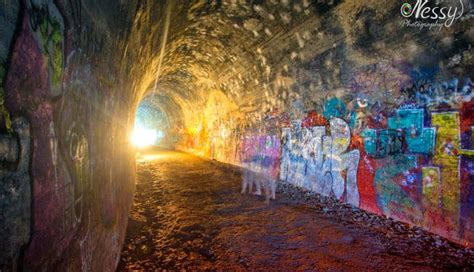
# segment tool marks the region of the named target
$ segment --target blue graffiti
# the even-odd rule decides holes
[[[332,118],[338,118],[345,119],[347,112],[346,106],[344,102],[337,98],[331,98],[326,102],[324,106],[324,110],[323,114],[326,119],[329,120]]]
[[[399,130],[387,129],[375,130],[377,129],[366,129],[361,134],[364,140],[365,151],[371,156],[380,158],[385,157],[391,155],[399,154],[403,153],[404,149],[404,144],[405,142],[403,132]]]
[[[435,142],[435,128],[423,128],[424,114],[424,109],[399,109],[397,112],[395,117],[388,118],[388,129],[402,130],[405,134],[405,138],[407,145],[407,151],[410,153],[433,154]]]
[[[424,109],[399,109],[394,117],[388,118],[388,129],[366,129],[361,134],[364,139],[364,146],[367,153],[371,156],[380,158],[392,155],[405,153],[422,154],[433,154],[435,143],[435,134],[436,132],[434,128],[424,128]]]

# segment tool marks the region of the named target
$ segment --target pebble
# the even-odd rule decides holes
[[[349,223],[357,223],[357,224],[382,234],[389,239],[394,240],[401,244],[413,249],[417,248],[425,254],[429,254],[433,256],[433,262],[438,262],[442,263],[448,259],[452,263],[460,263],[456,260],[468,260],[470,264],[474,267],[474,249],[470,248],[465,248],[440,236],[424,230],[416,226],[412,226],[385,216],[380,216],[340,202],[333,198],[312,193],[300,188],[284,182],[280,182],[277,188],[277,192],[286,196],[293,200],[321,207],[321,211],[328,216],[335,217],[335,219],[343,220]]]
[[[471,271],[474,266],[473,252],[436,235],[383,216],[378,216],[328,197],[323,196],[280,182],[276,200],[267,205],[259,198],[250,195],[242,196],[240,192],[240,172],[229,166],[219,172],[220,164],[216,163],[211,167],[201,161],[193,160],[183,162],[173,159],[158,163],[139,166],[137,173],[139,177],[124,248],[121,255],[118,271],[234,271],[257,270],[261,271],[298,269],[303,270],[315,270],[319,261],[318,252],[323,251],[322,262],[328,253],[345,264],[361,260],[357,256],[368,256],[371,262],[369,266],[398,268],[405,271],[407,267],[419,267]],[[324,235],[322,239],[312,241],[313,235]],[[353,269],[365,267],[365,260]],[[235,173],[236,177],[229,177],[228,170]],[[320,226],[318,220],[326,222]],[[306,236],[309,229],[313,230]],[[258,217],[251,216],[259,213]],[[151,182],[155,178],[160,180]]]

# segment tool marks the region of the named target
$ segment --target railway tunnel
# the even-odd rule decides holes
[[[255,0],[170,1],[162,0],[2,0],[0,8],[0,271],[41,271],[268,270],[472,270],[474,233],[474,124],[472,0],[433,1]]]

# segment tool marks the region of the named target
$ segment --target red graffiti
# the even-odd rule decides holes
[[[375,189],[373,184],[375,176],[375,171],[377,168],[377,163],[374,158],[369,157],[364,149],[363,139],[360,135],[356,134],[352,136],[351,142],[350,149],[358,149],[360,152],[360,158],[358,168],[357,177],[357,181],[360,197],[360,208],[370,211],[377,214],[382,214],[382,212],[377,205],[376,194]]]
[[[328,125],[328,123],[326,119],[321,115],[320,115],[314,110],[310,110],[307,115],[302,121],[301,127],[304,128],[308,128],[316,126],[324,126]]]

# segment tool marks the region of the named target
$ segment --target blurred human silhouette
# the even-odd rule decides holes
[[[253,193],[256,195],[261,195],[261,186],[260,182],[258,182],[256,173],[250,170],[245,170],[242,179],[242,189],[241,194],[249,193],[249,194]],[[253,186],[255,183],[256,190],[257,191],[253,192]],[[246,193],[247,189],[248,187],[248,193],[247,191]]]
[[[276,182],[275,180],[256,173],[250,170],[245,170],[242,177],[242,187],[241,194],[253,194],[258,196],[262,196],[262,188],[264,193],[266,203],[269,203],[270,199],[276,199]],[[253,191],[253,187],[255,184],[255,191]]]

